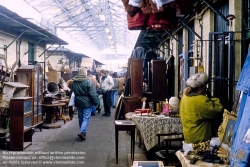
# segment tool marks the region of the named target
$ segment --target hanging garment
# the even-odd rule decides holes
[[[194,9],[193,4],[193,3],[197,1],[195,0],[175,0],[175,2],[178,14],[185,15],[192,13]]]
[[[128,29],[131,30],[141,30],[146,28],[146,24],[148,16],[148,14],[143,14],[141,10],[134,15],[136,16],[131,17],[128,13],[127,15]]]
[[[129,4],[136,7],[140,7],[140,2],[143,0],[129,0]]]
[[[156,4],[152,2],[154,1],[151,0],[142,0],[140,4],[141,9],[144,14],[155,13],[161,12],[165,9],[163,7],[157,8]]]
[[[140,11],[140,7],[136,7],[129,4],[129,0],[122,0],[125,10],[128,14],[130,17],[134,17],[136,14],[136,13]]]
[[[158,9],[164,5],[165,4],[167,4],[171,2],[174,2],[174,0],[152,0],[153,2],[154,3],[155,3]]]
[[[176,17],[176,8],[170,7],[166,7],[168,8],[164,8],[164,11],[159,13],[159,22],[161,26],[161,29],[167,30],[171,30],[175,29],[177,25],[177,21],[178,19]]]
[[[139,46],[140,47],[136,47],[133,51],[131,57],[132,58],[144,58],[145,56],[145,49],[144,48]]]
[[[236,89],[242,92],[242,97],[240,103],[237,120],[235,125],[231,151],[230,154],[230,166],[246,167],[250,166],[250,113],[249,115],[250,107],[250,74],[249,76],[250,70],[250,49],[248,53],[248,54],[238,81],[237,87]]]
[[[166,7],[168,8],[164,8],[164,11],[157,13],[151,13],[149,14],[149,18],[147,22],[147,28],[149,28],[161,30],[173,30],[177,25],[176,13],[176,9],[172,7]]]

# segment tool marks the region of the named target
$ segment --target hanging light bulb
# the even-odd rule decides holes
[[[108,39],[112,39],[112,37],[109,33],[108,38]]]
[[[99,14],[99,19],[103,21],[105,21],[105,19],[106,19],[104,14],[103,13],[101,9],[101,12]]]
[[[104,29],[106,33],[109,33],[110,31],[108,27],[106,26]]]

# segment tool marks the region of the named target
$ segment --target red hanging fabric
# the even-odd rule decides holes
[[[136,7],[129,4],[129,0],[122,0],[125,10],[130,16],[130,17],[134,17],[138,11],[139,12],[141,9],[138,7]]]
[[[136,15],[132,17],[128,14],[127,13],[128,29],[131,30],[139,30],[146,29],[146,23],[149,15],[147,14],[143,14],[141,10],[140,11],[136,13]]]

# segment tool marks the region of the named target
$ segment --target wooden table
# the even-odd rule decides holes
[[[177,151],[176,154],[176,155],[181,163],[182,165],[182,167],[229,167],[229,165],[223,164],[219,164],[204,162],[200,160],[199,160],[194,164],[190,164],[190,160],[187,159],[181,151]]]
[[[115,123],[115,139],[116,155],[116,164],[118,164],[118,147],[119,131],[130,131],[131,133],[131,157],[133,163],[134,157],[134,151],[135,135],[134,137],[135,133],[135,125],[132,121],[116,120]]]
[[[63,119],[68,119],[68,116],[64,116],[65,111],[67,110],[69,113],[69,106],[68,106],[70,99],[64,99],[62,100],[58,100],[59,103],[65,103],[66,104],[64,108],[65,109],[61,111],[64,111],[60,113],[60,118]]]
[[[57,123],[55,123],[55,121],[60,120],[61,113],[64,113],[64,108],[66,105],[66,103],[56,103],[52,104],[42,104],[42,107],[46,108],[44,109],[46,114],[46,120],[44,124],[43,125],[44,128],[57,128],[61,127],[61,125]],[[66,122],[66,120],[64,120],[64,125]]]

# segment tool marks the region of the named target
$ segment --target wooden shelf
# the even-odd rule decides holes
[[[12,98],[10,102],[10,150],[17,151],[23,151],[27,146],[31,145],[32,141],[32,122],[33,114],[32,110],[33,108],[32,101],[33,97],[18,97],[16,98]],[[24,127],[28,127],[25,130]]]

